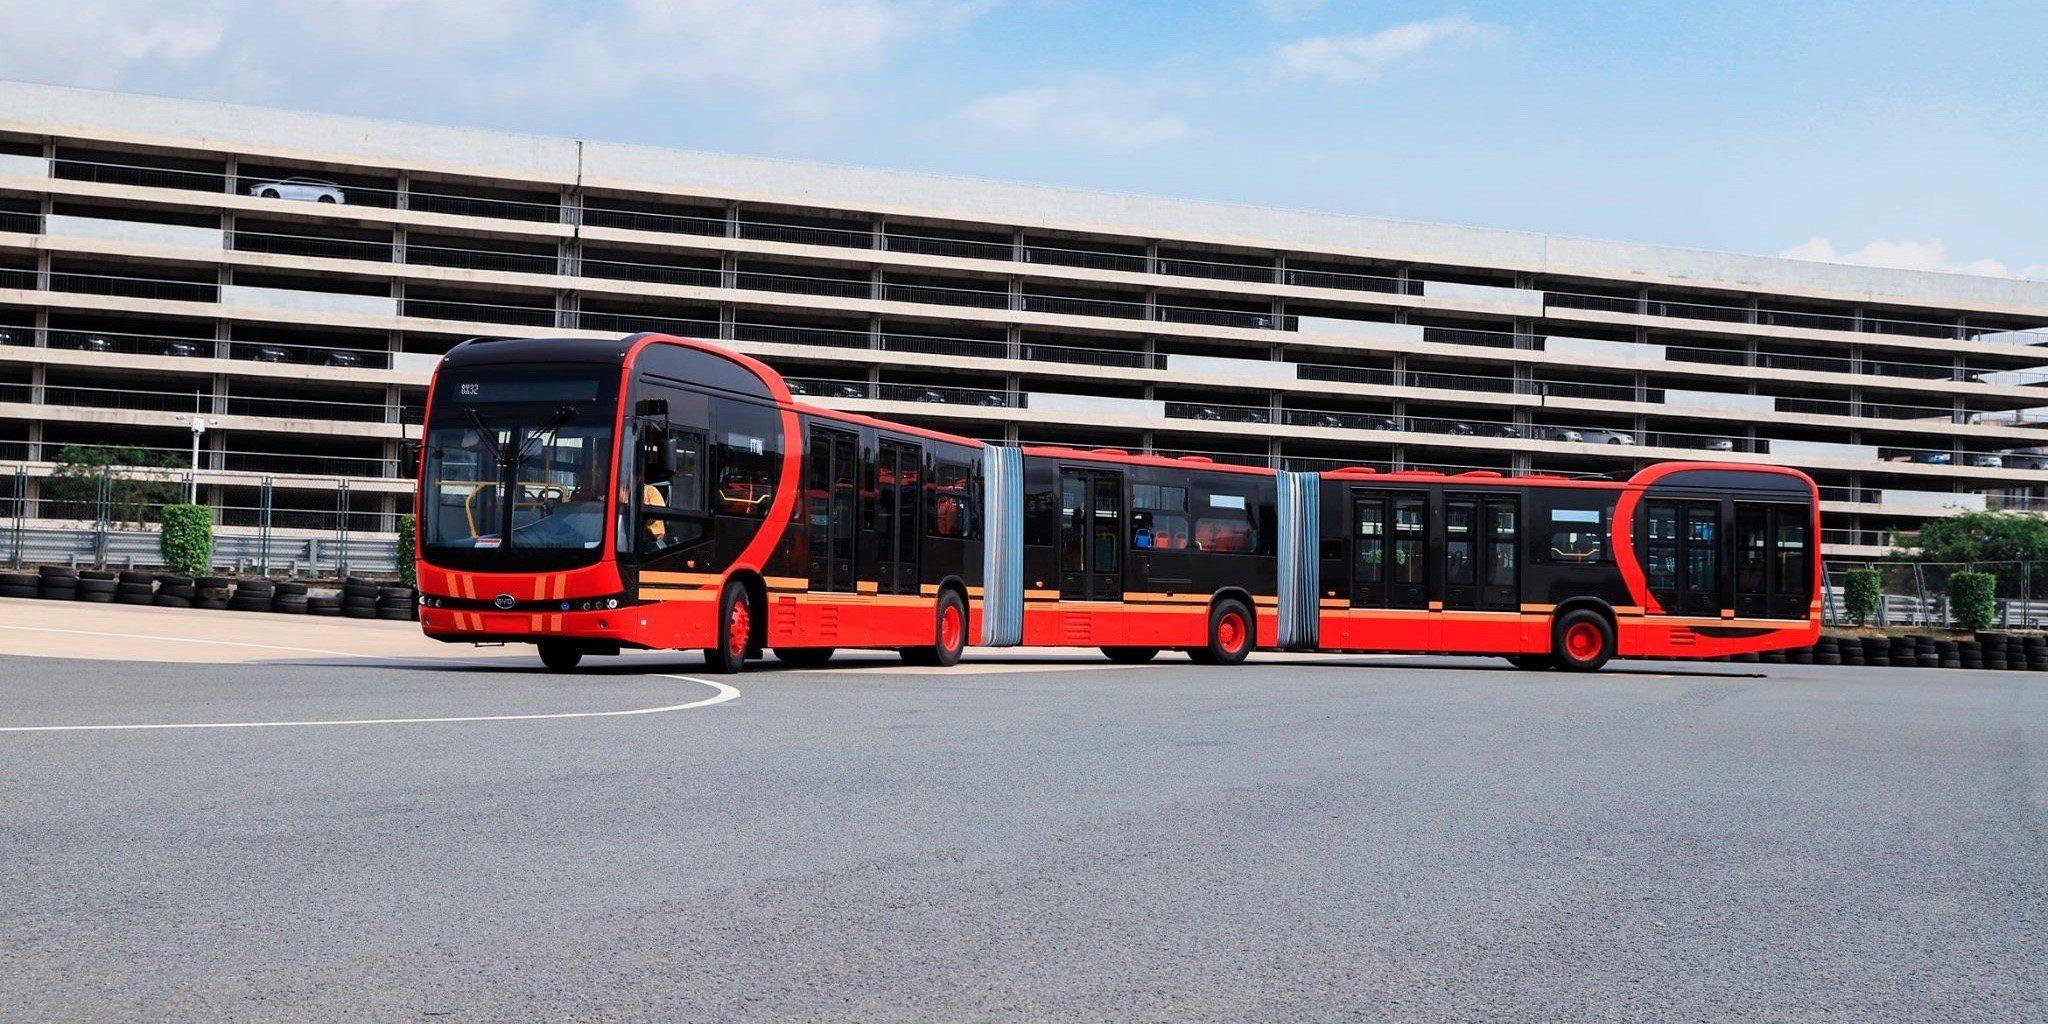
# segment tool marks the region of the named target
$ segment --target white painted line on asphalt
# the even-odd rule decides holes
[[[729,684],[691,676],[660,674],[652,674],[656,678],[679,680],[708,686],[718,691],[714,696],[693,702],[656,707],[611,711],[573,712],[438,717],[213,723],[166,723],[0,727],[0,733],[206,729],[414,724],[513,721],[639,716],[679,711],[720,704],[739,698],[742,692]]]

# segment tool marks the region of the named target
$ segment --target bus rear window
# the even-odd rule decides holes
[[[1605,532],[1602,513],[1599,509],[1557,509],[1552,511],[1548,547],[1549,558],[1553,563],[1580,565],[1598,563],[1603,559],[1605,548]]]

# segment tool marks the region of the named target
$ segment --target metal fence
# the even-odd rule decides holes
[[[179,471],[108,468],[59,480],[45,477],[39,498],[25,466],[0,476],[0,556],[11,566],[54,564],[138,568],[162,566],[158,513],[164,504],[185,500],[191,489],[190,475]],[[372,503],[354,496],[347,480],[337,481],[332,490],[279,487],[270,476],[251,483],[227,486],[231,501],[215,506],[213,566],[266,574],[394,576],[397,571],[396,512],[352,507]]]
[[[1844,599],[1847,571],[1868,568],[1879,572],[1880,600],[1877,615],[1870,625],[1948,628],[1955,626],[1950,595],[1950,580],[1961,571],[1987,572],[1995,577],[1996,623],[2003,628],[2041,628],[2048,623],[2048,563],[2012,562],[1954,563],[1897,561],[1828,561],[1824,566],[1824,621],[1831,625],[1851,625]]]

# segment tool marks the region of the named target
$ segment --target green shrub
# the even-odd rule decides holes
[[[415,543],[416,517],[410,513],[399,516],[396,558],[398,576],[401,586],[416,588]]]
[[[1860,626],[1866,624],[1878,614],[1881,597],[1879,571],[1874,569],[1852,569],[1845,573],[1844,597],[1847,614]]]
[[[205,574],[210,570],[213,545],[213,513],[209,507],[195,504],[169,504],[161,508],[160,550],[165,566],[174,573],[192,576]]]
[[[1996,619],[1995,591],[1996,577],[1988,572],[1965,571],[1956,573],[1951,577],[1949,586],[1952,613],[1959,626],[1970,631],[1988,630]]]

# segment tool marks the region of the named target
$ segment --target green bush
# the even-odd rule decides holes
[[[169,504],[161,508],[160,550],[165,566],[174,573],[192,576],[206,574],[211,568],[213,513],[209,507],[195,504]]]
[[[1847,614],[1859,625],[1864,625],[1878,614],[1881,597],[1879,571],[1874,569],[1852,569],[1845,573],[1844,596]]]
[[[416,587],[415,544],[416,516],[405,513],[398,518],[398,532],[396,556],[398,577],[401,585],[407,587]]]
[[[1951,577],[1949,586],[1952,612],[1957,623],[1963,628],[1974,632],[1990,629],[1996,618],[1995,592],[1996,578],[1992,573],[1971,571],[1957,572]]]

